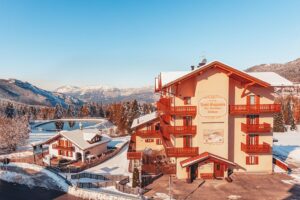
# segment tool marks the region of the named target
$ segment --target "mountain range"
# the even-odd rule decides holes
[[[293,82],[300,82],[300,58],[296,59],[296,60],[281,64],[277,63],[269,64],[264,64],[258,65],[251,67],[246,70],[248,72],[263,72],[270,71],[275,72],[289,80]]]
[[[65,94],[79,99],[86,102],[98,102],[107,103],[125,101],[130,101],[135,99],[142,103],[151,103],[155,101],[157,97],[154,93],[154,86],[149,86],[137,88],[122,88],[103,86],[89,86],[85,87],[67,86],[63,86],[56,89],[55,92]]]
[[[142,103],[144,102],[151,103],[157,100],[158,96],[154,94],[153,86],[149,86],[136,88],[122,88],[103,86],[89,86],[85,87],[65,86],[60,87],[53,91],[44,90],[29,83],[14,79],[0,79],[0,100],[19,102],[24,104],[48,106],[55,106],[56,104],[60,104],[66,108],[68,104],[81,105],[85,102],[99,102],[106,103],[135,100],[135,99]],[[277,73],[293,82],[300,82],[300,58],[293,61],[281,64],[263,64],[251,67],[245,70],[248,72],[257,72],[272,71]]]
[[[55,106],[56,104],[60,104],[64,107],[68,107],[68,104],[79,105],[83,104],[82,101],[74,97],[61,93],[53,92],[41,89],[29,83],[14,79],[0,79],[0,100],[17,102],[19,103],[31,105],[48,106]]]

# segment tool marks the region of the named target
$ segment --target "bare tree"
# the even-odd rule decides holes
[[[0,149],[11,152],[16,150],[17,146],[22,145],[24,144],[29,137],[29,134],[30,130],[28,121],[27,117],[23,116],[23,117],[8,118],[4,116],[0,116]]]

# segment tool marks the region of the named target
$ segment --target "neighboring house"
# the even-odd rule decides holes
[[[146,138],[160,138],[166,154],[176,166],[176,176],[180,179],[186,179],[190,182],[197,178],[223,178],[229,175],[232,171],[239,172],[260,172],[269,173],[273,172],[272,159],[273,132],[272,134],[273,115],[281,110],[281,104],[274,104],[274,86],[290,84],[286,79],[274,73],[246,73],[233,68],[220,62],[216,61],[199,67],[190,71],[178,72],[162,72],[155,80],[155,91],[161,95],[157,105],[157,113],[151,117],[143,116],[149,120],[138,119],[134,123],[135,132],[132,137],[130,149],[127,156],[131,162],[137,162],[141,160],[144,147],[158,148],[162,145],[146,144]],[[137,141],[143,138],[144,142]],[[141,133],[147,133],[147,137]],[[151,131],[154,127],[155,132]]]
[[[83,162],[90,158],[96,157],[107,151],[107,144],[112,140],[107,136],[102,135],[99,130],[95,129],[77,129],[79,130],[67,131],[60,131],[58,134],[42,143],[49,145],[49,155],[52,157],[59,157],[71,160],[80,160]]]

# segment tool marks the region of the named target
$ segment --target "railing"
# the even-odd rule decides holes
[[[170,148],[166,148],[166,153],[168,157],[184,157],[197,156],[198,154],[198,147],[183,147],[179,148],[174,147]]]
[[[175,135],[186,135],[184,134],[195,135],[196,133],[197,127],[195,126],[175,126],[167,125],[166,127],[169,133]]]
[[[75,148],[71,146],[72,147],[62,146],[61,146],[57,144],[53,144],[52,147],[52,149],[63,150],[70,151],[74,151],[75,149]]]
[[[241,150],[245,152],[246,153],[271,153],[272,148],[271,147],[270,145],[264,142],[263,144],[252,145],[243,143],[241,143]]]
[[[136,135],[142,137],[160,137],[160,132],[156,130],[138,130],[137,132],[136,130]]]
[[[163,111],[165,114],[174,115],[188,115],[195,116],[197,112],[197,107],[195,106],[166,106],[159,102],[157,102],[157,108],[159,111]]]
[[[142,157],[142,152],[127,152],[127,159],[139,159],[139,161]]]
[[[255,105],[231,105],[229,106],[230,114],[252,114],[267,113],[271,113],[280,112],[281,110],[281,104],[259,104]]]
[[[241,130],[246,133],[270,133],[271,131],[271,125],[267,123],[259,124],[248,124],[242,123],[241,126]]]

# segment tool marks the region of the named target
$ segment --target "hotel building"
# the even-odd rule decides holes
[[[274,85],[288,81],[273,72],[248,73],[241,71],[217,61],[201,65],[191,71],[175,72],[161,72],[155,80],[155,91],[160,97],[156,104],[158,111],[134,120],[132,127],[134,131],[127,156],[130,161],[130,168],[140,165],[144,157],[145,152],[149,150],[163,152],[170,161],[170,165],[174,165],[174,172],[179,179],[185,179],[190,182],[197,178],[225,178],[233,172],[273,173],[272,158],[273,132],[272,134],[273,114],[281,111],[281,104],[274,104]]]

